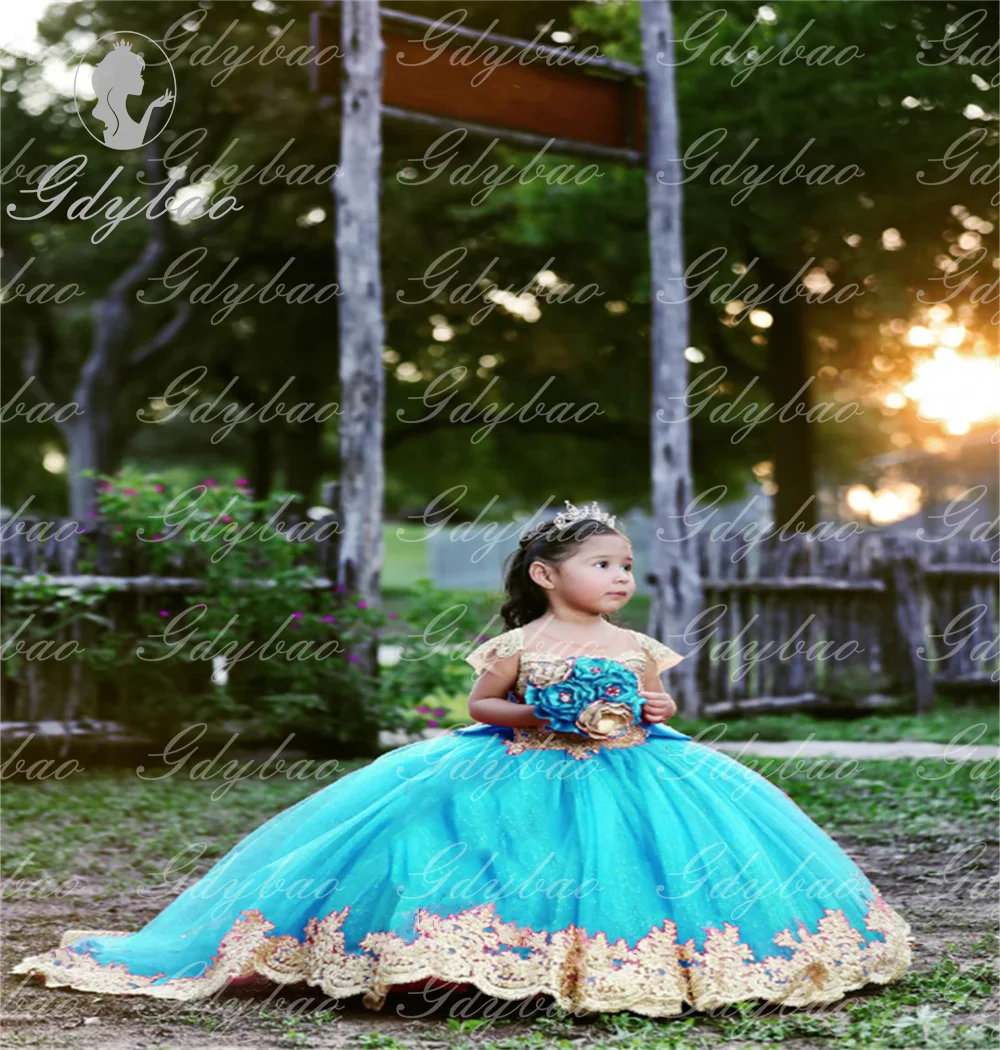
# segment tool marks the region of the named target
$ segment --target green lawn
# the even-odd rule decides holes
[[[419,579],[430,575],[427,543],[423,538],[430,530],[421,525],[389,523],[383,526],[384,560],[382,579],[383,587],[388,590],[397,590],[413,586]]]

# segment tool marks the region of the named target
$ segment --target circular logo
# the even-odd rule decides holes
[[[176,98],[176,78],[171,62],[160,45],[140,32],[123,31],[105,34],[92,45],[78,62],[74,78],[74,97],[77,113],[83,125],[96,140],[115,150],[135,149],[155,139],[166,126],[172,114]],[[164,108],[168,110],[162,120],[157,111]],[[129,101],[132,95],[140,96],[138,101]]]

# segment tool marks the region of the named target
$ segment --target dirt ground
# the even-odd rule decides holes
[[[139,929],[163,905],[137,906],[135,895],[116,897],[97,914],[87,906],[88,884],[76,886],[73,897],[10,898],[3,906],[2,964],[5,1005],[2,1017],[2,1045],[73,1050],[254,1050],[266,1047],[430,1048],[444,1046],[580,1046],[623,1045],[611,1022],[593,1019],[559,1020],[550,1000],[542,998],[531,1004],[491,1003],[454,992],[434,1008],[420,995],[391,995],[380,1013],[365,1009],[358,998],[333,1003],[306,985],[229,990],[210,1000],[191,1004],[40,988],[32,979],[8,971],[22,955],[54,945],[66,928]],[[901,831],[898,840],[871,845],[836,837],[891,903],[911,924],[916,941],[913,973],[932,971],[947,949],[957,960],[983,956],[972,947],[997,926],[996,829],[983,829],[988,843],[966,878],[956,878],[953,863],[958,846],[937,836],[921,841]],[[647,1037],[632,1046],[761,1046],[761,1042],[723,1041],[718,1029],[692,1013],[693,1022],[661,1018]],[[808,1050],[829,1044],[795,1036],[779,1044],[792,1050]],[[955,1017],[963,1023],[994,1023],[997,1015],[961,1013]],[[878,997],[884,990],[871,985],[856,998]]]

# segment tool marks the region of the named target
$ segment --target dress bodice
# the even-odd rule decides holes
[[[518,701],[523,702],[528,683],[541,687],[571,678],[574,672],[574,658],[545,652],[528,650],[522,652],[516,683],[512,692]],[[645,667],[646,655],[641,648],[620,653],[613,660],[635,673],[641,683]]]
[[[520,656],[516,681],[509,695],[510,699],[523,703],[528,683],[542,687],[567,680],[573,674],[576,659],[581,656],[597,657],[613,661],[635,673],[641,688],[646,665],[651,662],[658,674],[680,662],[684,657],[658,640],[636,631],[629,631],[635,644],[614,654],[580,653],[554,653],[526,643],[523,628],[519,627],[502,633],[483,643],[464,658],[475,668],[477,677],[482,676],[498,661],[516,654]],[[585,759],[602,747],[631,747],[645,742],[649,729],[635,724],[625,733],[609,741],[590,740],[575,733],[550,731],[536,728],[517,728],[512,731],[513,739],[507,746],[509,754],[518,754],[526,750],[545,749],[559,749],[578,759]]]
[[[465,659],[475,668],[478,677],[485,673],[498,661],[519,653],[520,657],[517,678],[512,691],[516,699],[523,702],[527,683],[542,687],[564,680],[572,674],[574,660],[576,656],[600,657],[613,660],[635,673],[642,680],[647,663],[651,660],[658,674],[678,663],[684,658],[656,639],[636,631],[629,631],[635,645],[614,654],[584,653],[560,653],[536,648],[526,644],[523,628],[519,627],[505,632],[485,642],[471,652]]]

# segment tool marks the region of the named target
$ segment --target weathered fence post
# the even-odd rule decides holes
[[[654,530],[650,556],[652,597],[648,633],[683,652],[678,636],[696,617],[701,608],[702,596],[696,534],[687,531],[681,517],[693,494],[689,428],[683,400],[688,377],[684,353],[688,342],[688,307],[683,281],[683,248],[681,222],[681,176],[678,156],[679,142],[673,59],[671,6],[668,0],[642,0],[640,6],[648,104],[647,175],[652,301],[652,407],[651,434],[652,496]],[[697,717],[701,708],[697,674],[699,659],[692,657],[670,672],[671,689],[684,716]]]
[[[918,715],[930,712],[934,705],[934,676],[931,669],[928,647],[929,624],[927,615],[928,601],[925,577],[916,552],[905,549],[902,545],[890,544],[882,573],[888,586],[899,650],[897,661],[900,684],[905,688],[911,688],[915,695],[915,710]]]
[[[343,532],[339,545],[338,582],[369,602],[377,601],[383,549],[382,534],[384,492],[383,423],[385,393],[383,360],[384,326],[379,235],[379,200],[382,146],[381,125],[382,44],[379,5],[371,0],[344,0],[340,6],[342,33],[342,110],[340,167],[332,182],[336,201],[336,241],[339,300],[339,372],[341,389],[339,521]]]
[[[382,153],[381,102],[383,49],[379,4],[373,0],[342,0],[341,9],[342,82],[341,161],[333,182],[336,205],[336,240],[339,299],[339,371],[342,414],[340,420],[339,526],[343,530],[338,547],[337,583],[371,604],[377,603],[383,550],[382,530],[384,503],[383,420],[385,395],[383,362],[384,326],[381,271],[379,203]],[[354,654],[367,674],[377,675],[377,636],[355,647]],[[378,748],[378,725],[374,717],[365,720],[362,747],[374,754]]]

